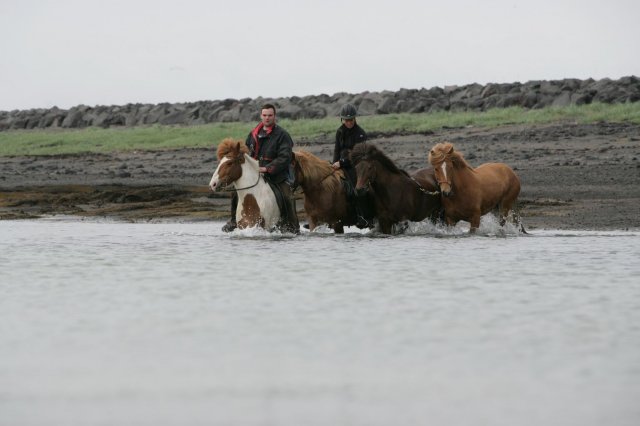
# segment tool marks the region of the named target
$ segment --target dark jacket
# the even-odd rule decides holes
[[[287,179],[292,158],[292,154],[293,142],[288,132],[277,125],[274,125],[269,133],[264,132],[261,122],[248,136],[245,142],[253,158],[259,161],[259,166],[268,168],[266,175],[273,183],[279,183]]]
[[[356,178],[355,171],[352,167],[349,159],[349,155],[354,146],[359,143],[365,142],[367,138],[365,131],[356,123],[353,128],[349,129],[343,123],[338,129],[336,133],[336,139],[332,164],[339,161],[342,169],[344,169],[351,181],[355,183]]]

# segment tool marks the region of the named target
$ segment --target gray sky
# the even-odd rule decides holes
[[[230,98],[306,96],[325,93],[375,91],[480,83],[579,78],[616,78],[640,73],[640,1],[636,0],[512,0],[412,0],[376,1],[229,0],[223,2],[212,0],[0,0],[0,110],[136,103],[184,102]]]

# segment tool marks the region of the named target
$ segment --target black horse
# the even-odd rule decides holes
[[[369,143],[363,143],[355,146],[351,152],[350,159],[356,170],[357,176],[356,191],[369,190],[374,200],[376,214],[381,232],[391,234],[393,225],[403,221],[412,221],[417,222],[428,218],[434,223],[440,218],[442,209],[441,200],[434,171],[431,167],[418,170],[410,174],[400,169],[378,148],[374,145]]]

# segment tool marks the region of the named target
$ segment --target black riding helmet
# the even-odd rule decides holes
[[[356,107],[353,105],[348,103],[344,105],[343,105],[340,112],[340,118],[343,119],[355,119],[357,112]]]

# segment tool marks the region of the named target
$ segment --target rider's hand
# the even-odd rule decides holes
[[[259,167],[259,172],[262,173],[267,173],[267,168],[265,167]]]
[[[340,168],[340,162],[338,161],[332,164],[333,169],[337,169],[336,170]]]

